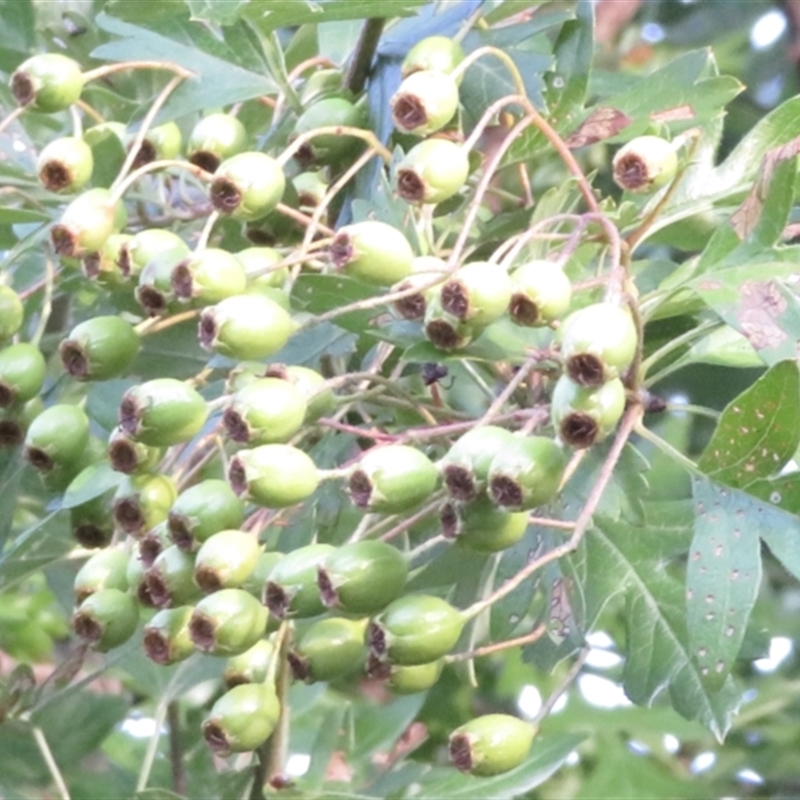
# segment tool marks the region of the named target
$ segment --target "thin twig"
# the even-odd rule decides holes
[[[33,735],[39,750],[62,800],[70,800],[70,796],[68,788],[60,771],[45,737],[44,732],[37,726],[33,726],[32,731]]]

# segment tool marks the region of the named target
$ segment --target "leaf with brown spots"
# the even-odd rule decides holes
[[[697,463],[700,469],[715,480],[733,487],[745,489],[756,481],[776,475],[795,453],[800,442],[800,376],[796,361],[789,360],[780,362],[767,371],[759,380],[732,401],[725,409],[710,442]]]
[[[693,494],[696,507],[694,534],[688,557],[686,585],[686,603],[689,643],[693,661],[697,664],[703,684],[713,690],[721,688],[728,676],[741,647],[749,617],[756,600],[761,579],[761,564],[758,515],[754,506],[760,505],[746,494],[713,483],[700,476],[693,481]]]
[[[613,137],[632,122],[631,118],[619,110],[608,107],[601,107],[594,110],[584,122],[564,140],[569,149],[574,149],[592,144]]]

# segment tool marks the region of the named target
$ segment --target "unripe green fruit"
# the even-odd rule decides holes
[[[221,590],[207,596],[198,602],[190,621],[190,633],[196,648],[206,653],[217,656],[228,656],[243,653],[261,639],[265,631],[268,612],[258,599],[242,589],[232,588]]]
[[[566,443],[577,448],[588,447],[604,439],[614,431],[624,411],[626,400],[625,388],[620,379],[615,378],[597,387],[585,387],[575,383],[568,376],[564,375],[559,378],[553,393],[551,408],[552,419],[561,439]]]
[[[235,255],[218,248],[206,248],[191,254],[174,266],[170,275],[171,286],[175,296],[184,301],[202,301],[206,303],[215,303],[245,291],[247,280],[244,267]]]
[[[374,220],[366,220],[342,227],[337,233],[330,247],[330,258],[333,266],[348,275],[373,285],[389,286],[407,277],[412,272],[414,253],[408,241],[402,232],[387,223]]]
[[[231,460],[228,473],[228,478],[234,491],[240,496],[244,495],[260,506],[271,508],[287,507],[303,501],[314,492],[319,482],[316,466],[310,457],[300,449],[284,444],[268,444],[237,453]]]
[[[361,508],[381,513],[397,513],[409,510],[429,498],[437,485],[438,473],[435,466],[425,454],[413,447],[405,445],[389,445],[374,448],[364,454],[348,479],[348,490],[352,501]]]
[[[223,678],[224,685],[228,689],[247,683],[264,683],[269,675],[270,666],[277,654],[274,642],[269,639],[261,639],[243,653],[231,657],[227,660]]]
[[[193,128],[187,143],[187,157],[190,163],[196,165],[213,174],[222,161],[246,150],[248,137],[244,126],[239,119],[229,114],[221,113],[212,113],[201,119]]]
[[[406,297],[395,300],[392,304],[396,312],[403,318],[409,320],[422,319],[426,313],[428,298],[434,296],[438,291],[438,285],[434,281],[437,276],[441,277],[441,282],[447,277],[446,264],[442,259],[434,256],[416,256],[412,262],[412,273],[406,278],[392,286],[392,292],[403,291],[419,287],[419,291]]]
[[[572,294],[571,282],[560,266],[545,260],[535,260],[527,263],[514,270],[511,274],[511,298],[509,306],[509,315],[516,324],[529,327],[549,325],[562,317],[569,310]]]
[[[64,137],[50,141],[42,150],[37,161],[37,174],[43,186],[53,192],[79,191],[90,179],[95,165],[91,148],[83,139],[76,137]]]
[[[422,136],[426,136],[443,128],[455,115],[459,102],[458,88],[455,80],[449,74],[428,70],[419,70],[405,78],[391,100],[392,115],[396,127],[403,132]]]
[[[583,386],[598,386],[620,376],[632,363],[637,347],[636,327],[630,314],[625,308],[609,303],[597,303],[574,312],[565,320],[560,332],[562,356],[567,373],[572,380]]]
[[[15,404],[6,409],[0,409],[0,447],[17,447],[23,443],[27,431],[32,421],[44,410],[42,398],[38,396],[21,405]]]
[[[285,557],[283,553],[272,551],[265,551],[260,554],[255,569],[240,587],[261,600],[264,595],[267,582],[277,564]]]
[[[288,341],[294,327],[289,313],[274,301],[260,294],[248,294],[231,297],[203,310],[199,321],[198,338],[204,348],[238,360],[265,358],[281,350]]]
[[[114,527],[110,495],[106,492],[78,506],[70,508],[70,526],[73,537],[79,544],[86,548],[105,548],[113,539]],[[73,486],[80,479],[85,481],[85,486],[97,478],[98,466],[93,464],[82,470],[73,482]]]
[[[302,106],[304,108],[324,97],[335,95],[340,96],[346,95],[349,91],[344,88],[344,75],[341,69],[335,68],[319,69],[309,74],[301,89],[299,98]]]
[[[378,659],[401,665],[417,665],[432,662],[446,655],[457,643],[466,620],[462,614],[443,599],[427,595],[405,595],[392,602],[369,626],[367,638],[371,653]]]
[[[244,503],[234,492],[226,481],[217,479],[207,479],[183,491],[172,506],[168,516],[168,527],[172,540],[183,550],[190,552],[219,531],[238,528],[244,520]]]
[[[173,256],[173,263],[177,263],[189,254],[189,247],[180,237],[168,230],[160,229],[146,229],[139,232],[132,237],[126,247],[121,250],[119,263],[122,274],[126,276],[138,276],[148,264],[159,256],[169,253]]]
[[[134,440],[121,427],[116,427],[112,432],[109,438],[107,453],[112,469],[129,475],[139,473],[154,471],[163,456],[163,449],[143,444]]]
[[[273,686],[259,683],[250,683],[236,686],[229,690],[216,701],[202,727],[204,738],[217,756],[224,757],[231,753],[255,750],[266,742],[276,727],[280,714],[280,704]]]
[[[301,209],[316,209],[322,202],[325,195],[329,187],[329,185],[320,172],[303,172],[291,180],[298,195],[298,204]]]
[[[156,606],[160,608],[181,606],[191,604],[200,597],[201,592],[193,580],[194,568],[194,557],[182,551],[173,544],[161,551],[145,574],[148,595]]]
[[[263,549],[254,535],[237,529],[229,529],[215,533],[204,542],[196,553],[194,564],[194,582],[207,594],[224,588],[233,588],[240,587],[256,568],[259,556]]]
[[[463,146],[446,139],[427,139],[414,146],[398,164],[396,172],[396,189],[399,195],[409,203],[420,204],[438,204],[458,193],[467,180],[469,169],[468,153]]]
[[[622,147],[615,155],[612,164],[614,181],[620,188],[633,193],[647,193],[655,191],[670,182],[674,177],[677,170],[677,155],[673,144],[660,137],[648,135],[635,138]]]
[[[125,532],[135,536],[141,536],[148,530],[166,519],[169,511],[177,496],[177,489],[174,481],[169,475],[155,474],[141,474],[126,477],[120,484],[115,494],[113,506],[114,519],[119,527]]]
[[[269,364],[263,373],[264,377],[280,379],[291,383],[299,392],[306,402],[305,423],[313,422],[324,416],[332,413],[336,407],[336,400],[332,391],[327,385],[325,379],[321,374],[310,368],[298,365]]]
[[[499,265],[486,262],[472,262],[458,269],[442,286],[439,293],[440,302],[443,310],[459,319],[483,328],[503,315],[508,307],[511,297],[511,282],[507,273]]]
[[[20,343],[7,346],[0,350],[0,408],[9,408],[13,405],[19,405],[28,401],[38,395],[43,385],[46,375],[46,362],[40,350],[36,345],[29,343]]]
[[[493,458],[488,475],[488,487],[491,498],[497,505],[510,510],[529,510],[550,502],[557,494],[566,464],[564,453],[553,440],[538,436],[515,437],[508,447]]]
[[[464,320],[446,311],[442,307],[440,291],[430,297],[425,310],[424,325],[425,334],[430,342],[443,351],[450,351],[464,348],[485,329],[469,320]]]
[[[422,39],[409,50],[401,66],[401,73],[404,78],[415,72],[425,70],[450,74],[464,59],[464,52],[460,43],[451,38],[439,35],[434,35]]]
[[[110,236],[100,250],[85,255],[82,260],[82,269],[85,276],[110,289],[124,287],[128,276],[122,272],[121,265],[123,259],[127,257],[127,250],[134,237],[127,233],[115,233]]]
[[[199,433],[205,423],[208,413],[205,401],[196,390],[184,382],[171,378],[158,378],[130,388],[123,396],[119,411],[119,421],[121,429],[137,441],[156,447],[170,446],[188,441]]]
[[[58,53],[47,53],[33,56],[21,64],[12,75],[10,83],[11,91],[19,106],[29,106],[34,109],[48,114],[66,109],[79,99],[83,88],[83,79],[80,66],[75,60]]]
[[[441,674],[444,662],[441,658],[432,662],[416,665],[390,665],[386,685],[395,694],[404,695],[418,693],[430,689],[438,680]]]
[[[169,536],[166,521],[162,521],[147,531],[141,538],[136,541],[141,559],[144,565],[148,568],[152,566],[160,554],[166,549],[173,544]]]
[[[25,457],[33,467],[45,473],[79,464],[89,441],[89,420],[83,409],[71,404],[58,404],[45,409],[30,425],[25,440]]]
[[[330,544],[311,544],[296,549],[286,555],[274,567],[265,588],[264,603],[275,618],[282,619],[289,617],[297,617],[304,618],[317,616],[325,611],[325,607],[320,596],[317,584],[317,569],[336,549]]]
[[[288,441],[303,425],[307,408],[305,399],[292,383],[276,378],[260,378],[236,392],[231,403],[223,412],[223,423],[230,438],[235,441],[249,445],[257,445]]]
[[[137,301],[144,311],[151,317],[160,316],[178,311],[180,307],[172,285],[172,277],[174,269],[181,263],[178,259],[175,251],[166,251],[155,256],[138,275],[138,282],[134,294]]]
[[[248,151],[233,156],[221,162],[214,174],[214,178],[210,187],[210,200],[215,210],[239,220],[253,220],[265,215],[274,209],[281,200],[285,187],[285,177],[280,164],[272,157],[264,153],[253,151]]]
[[[61,493],[65,492],[75,480],[86,468],[97,464],[103,457],[103,444],[99,438],[89,436],[85,446],[75,460],[69,460],[60,464],[56,464],[50,469],[39,469],[39,475],[45,488],[48,492]]]
[[[304,633],[295,647],[287,656],[294,678],[310,684],[319,681],[331,681],[355,671],[361,667],[366,655],[364,637],[367,621],[336,617],[317,621]]]
[[[364,540],[343,545],[330,554],[318,568],[317,583],[323,603],[329,608],[340,609],[346,613],[367,616],[378,612],[400,595],[404,588],[408,572],[408,562],[400,551],[386,542],[371,540]]]
[[[146,608],[155,608],[156,604],[151,596],[147,583],[147,572],[152,564],[148,565],[144,562],[140,548],[142,539],[134,542],[127,565],[126,576],[128,587],[128,591],[136,600],[139,605]]]
[[[244,268],[249,290],[282,287],[288,278],[289,272],[287,267],[275,268],[284,258],[281,253],[271,247],[250,247],[236,253],[236,257]]]
[[[174,121],[171,121],[149,129],[134,158],[132,166],[135,169],[157,160],[176,158],[180,153],[182,142],[182,135],[180,129]],[[131,136],[131,145],[135,137]]]
[[[528,523],[528,514],[524,512],[513,513],[497,507],[491,500],[485,497],[479,497],[474,503],[465,504],[449,501],[443,507],[440,513],[443,535],[472,550],[487,553],[495,552],[508,548],[520,540],[526,532]]]
[[[453,499],[464,502],[471,502],[484,490],[489,469],[493,458],[511,444],[514,438],[510,431],[496,426],[486,425],[472,429],[461,436],[441,460],[439,465],[448,493]]]
[[[94,649],[102,653],[127,642],[135,632],[138,622],[139,613],[136,601],[132,596],[118,589],[108,588],[93,593],[84,600],[72,617],[72,626],[76,633]]]
[[[305,109],[296,122],[292,139],[322,127],[333,126],[342,126],[354,128],[362,128],[366,121],[363,106],[356,105],[344,97],[327,97],[317,101]],[[313,165],[327,165],[334,164],[352,153],[360,144],[360,140],[356,137],[343,134],[323,134],[314,137],[305,142],[295,154],[295,159],[306,169]]]
[[[124,227],[126,216],[124,204],[120,201],[111,204],[109,189],[96,188],[89,190],[78,197],[67,206],[58,223],[51,228],[50,236],[53,247],[58,255],[68,257],[82,257],[91,252],[99,251],[113,233]]]
[[[59,351],[64,367],[68,373],[78,380],[106,380],[121,375],[126,372],[133,362],[139,350],[140,340],[132,325],[119,316],[97,316],[89,319],[77,325],[60,344]]]
[[[476,718],[461,726],[451,733],[449,740],[449,750],[451,759],[456,767],[460,770],[477,776],[486,777],[504,773],[522,764],[528,754],[537,729],[529,723],[507,714],[488,714]]]
[[[158,664],[167,666],[184,660],[195,652],[194,645],[189,634],[189,621],[193,612],[193,607],[188,606],[160,609],[144,627],[143,640],[143,647],[146,654],[151,660]]]
[[[109,137],[113,137],[119,141],[120,145],[124,142],[126,131],[125,124],[113,121],[107,121],[90,127],[85,130],[83,137],[86,142],[90,147],[94,148],[106,141]]]
[[[129,555],[127,549],[119,547],[102,549],[94,554],[85,562],[76,575],[73,584],[76,605],[80,605],[86,598],[97,591],[110,588],[126,591],[128,587],[126,574]]]
[[[0,343],[18,333],[22,326],[24,315],[24,307],[22,301],[19,296],[11,287],[0,284]]]

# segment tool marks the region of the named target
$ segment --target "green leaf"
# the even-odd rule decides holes
[[[58,512],[54,511],[41,517],[33,524],[15,538],[12,544],[0,554],[0,588],[6,589],[30,575],[42,569],[61,558],[75,546],[75,541],[71,536],[63,517],[57,520],[56,516]]]
[[[747,496],[718,486],[701,477],[693,480],[693,496],[697,506],[694,537],[691,545],[687,569],[687,620],[690,647],[704,684],[712,690],[720,689],[727,678],[744,639],[747,622],[756,600],[761,578],[761,565],[758,516],[754,514]]]
[[[336,275],[305,274],[299,276],[293,287],[292,294],[293,306],[313,314],[322,314],[339,307],[375,297],[377,293],[375,288],[346,276]],[[362,333],[368,325],[370,320],[380,309],[371,308],[339,315],[335,319],[335,325],[355,333]]]
[[[416,7],[425,4],[429,0],[383,0],[379,3],[369,0],[297,0],[293,2],[275,3],[250,3],[245,7],[243,16],[258,26],[264,32],[307,24],[316,24],[338,20],[411,16]]]
[[[135,794],[135,800],[186,800],[183,796],[165,789],[157,788],[152,788],[140,791]]]
[[[117,487],[121,482],[124,475],[113,470],[107,461],[87,466],[70,484],[64,494],[61,509],[69,509],[81,505]]]
[[[746,488],[754,481],[774,475],[779,472],[794,454],[800,444],[800,375],[796,361],[781,361],[771,368],[754,384],[732,401],[726,408],[709,443],[698,462],[698,467],[715,480],[733,487]]]
[[[185,0],[191,14],[191,20],[206,22],[217,25],[228,25],[237,21],[250,0],[225,0],[221,3],[217,0]]]
[[[546,98],[552,115],[559,120],[569,119],[572,114],[583,106],[585,100],[594,52],[594,15],[593,4],[587,0],[578,0],[575,11],[575,19],[566,21],[562,27],[555,44],[554,52],[556,60],[555,71],[546,77],[547,87]]]

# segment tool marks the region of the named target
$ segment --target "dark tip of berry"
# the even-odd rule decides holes
[[[62,191],[67,188],[72,184],[72,176],[70,172],[64,164],[58,161],[47,161],[39,173],[39,177],[45,188],[51,191],[56,192]]]
[[[136,169],[152,162],[156,159],[157,153],[154,145],[149,141],[146,138],[137,152],[132,164],[132,168]]]
[[[572,380],[580,385],[589,387],[602,385],[605,379],[602,361],[597,357],[591,354],[583,353],[574,356],[568,359],[566,365],[567,373]]]
[[[451,280],[444,284],[441,290],[440,298],[442,307],[445,311],[462,320],[466,318],[469,310],[469,297],[462,284],[457,280]]]
[[[273,616],[278,619],[283,619],[289,610],[290,600],[284,588],[278,584],[268,580],[264,592],[263,602]]]
[[[24,440],[24,432],[21,425],[17,422],[12,420],[0,420],[0,447],[15,447],[21,444]]]
[[[16,390],[7,384],[0,382],[0,408],[5,408],[11,406],[17,394]]]
[[[129,249],[127,245],[123,245],[120,249],[118,259],[118,264],[121,274],[125,277],[129,277],[131,273],[131,258]]]
[[[306,142],[295,152],[294,157],[301,169],[301,170],[306,171],[315,165],[317,157],[313,147],[311,143]]]
[[[325,606],[333,609],[339,605],[339,598],[338,593],[334,586],[329,573],[324,569],[318,566],[317,573],[317,583],[322,601]]]
[[[136,588],[136,592],[135,592],[137,600],[142,606],[152,608],[158,607],[151,594],[149,586],[146,579],[142,579]]]
[[[445,320],[432,320],[427,324],[425,329],[427,338],[437,347],[443,350],[450,350],[458,348],[463,342],[463,338],[459,334],[452,324]]]
[[[45,451],[36,447],[27,447],[25,455],[29,463],[38,470],[47,472],[53,469],[55,465],[53,461]]]
[[[641,157],[634,153],[630,153],[620,158],[615,166],[614,175],[619,184],[628,190],[635,190],[648,185],[650,181],[646,163]]]
[[[354,256],[354,250],[351,238],[347,233],[340,233],[334,239],[330,246],[329,251],[330,258],[333,264],[336,268],[340,268],[347,264]]]
[[[522,492],[520,486],[511,478],[500,474],[491,480],[489,489],[493,500],[497,504],[504,507],[517,507],[522,505]]]
[[[442,534],[447,538],[454,539],[458,536],[460,525],[460,521],[455,504],[451,502],[446,502],[440,512],[440,520],[442,527]]]
[[[103,633],[103,626],[96,620],[87,614],[77,613],[73,620],[73,627],[77,635],[81,638],[91,643],[99,641],[102,637]]]
[[[112,469],[127,474],[131,474],[136,471],[139,461],[134,444],[130,442],[122,440],[117,440],[110,444],[107,451]]]
[[[250,429],[248,424],[241,414],[233,408],[229,407],[223,412],[223,424],[230,439],[237,442],[246,443],[250,441]]]
[[[348,483],[348,488],[350,496],[355,505],[361,508],[367,507],[370,501],[373,491],[373,486],[371,481],[367,474],[361,470],[356,470],[350,477]]]
[[[120,427],[130,435],[135,435],[139,426],[141,413],[138,402],[133,397],[123,397],[120,405],[118,418]]]
[[[35,98],[35,88],[33,83],[28,74],[24,72],[15,72],[12,76],[10,86],[12,94],[19,105],[24,106],[30,104]]]
[[[128,533],[135,534],[142,530],[144,526],[144,517],[137,498],[124,498],[114,502],[113,515],[115,520],[121,529]]]
[[[471,743],[467,734],[456,734],[451,737],[449,743],[449,752],[452,763],[461,771],[469,772],[472,768],[473,764]]]
[[[241,496],[248,491],[248,485],[246,477],[246,472],[244,466],[238,458],[234,457],[231,461],[228,471],[228,480],[233,490],[236,494]]]
[[[513,320],[524,326],[534,326],[538,321],[540,316],[538,306],[529,297],[522,293],[519,293],[512,296],[509,306],[509,314]]]
[[[219,724],[213,721],[207,721],[203,726],[203,734],[206,741],[213,751],[218,755],[223,756],[229,754],[229,746],[226,734]]]
[[[370,653],[379,659],[386,654],[387,648],[385,632],[381,626],[374,622],[370,622],[367,632],[367,642]]]
[[[206,593],[211,593],[219,590],[223,588],[222,582],[217,572],[210,567],[201,567],[195,569],[194,579],[198,586]]]
[[[452,464],[446,466],[444,470],[444,480],[448,493],[456,500],[467,502],[473,500],[477,493],[474,477],[468,469],[457,465]]]
[[[163,549],[163,542],[156,536],[148,534],[139,542],[139,552],[142,563],[148,568],[152,566],[156,559]]]
[[[288,652],[287,659],[294,679],[305,682],[311,678],[311,672],[309,663],[307,659],[300,656],[294,652]]]
[[[143,642],[143,647],[146,654],[150,659],[156,663],[163,665],[168,665],[170,661],[170,655],[169,644],[161,633],[155,630],[150,630],[144,633]]]
[[[147,314],[152,317],[158,316],[164,313],[167,307],[167,300],[164,294],[156,288],[149,286],[141,286],[137,293],[137,297],[140,304]]]
[[[223,213],[231,213],[235,211],[241,203],[241,193],[237,186],[228,179],[223,177],[218,177],[212,182],[210,192],[210,199],[214,209]]]
[[[212,347],[217,335],[217,326],[212,307],[201,314],[198,326],[198,338],[201,345],[207,349]]]
[[[82,523],[73,527],[73,536],[77,542],[87,549],[101,548],[107,546],[111,540],[112,530],[105,530],[101,527],[92,523]]]
[[[420,319],[425,316],[426,306],[426,300],[423,293],[417,293],[407,297],[396,300],[393,305],[396,311],[403,319],[410,320]]]
[[[82,259],[82,266],[84,275],[91,279],[97,278],[100,273],[101,258],[99,253],[95,252],[87,255]]]
[[[192,616],[189,623],[189,633],[192,641],[200,650],[207,651],[214,648],[216,641],[215,633],[216,627],[212,619],[202,613],[195,611]]]
[[[182,261],[173,268],[171,275],[171,286],[177,297],[184,299],[191,299],[193,292],[193,275],[187,261]]]
[[[319,205],[318,198],[313,194],[309,192],[298,192],[298,204],[300,207],[315,208]]]
[[[76,588],[74,593],[76,606],[80,606],[93,592],[93,590],[87,587],[81,588]]]
[[[375,655],[371,653],[369,654],[365,668],[365,674],[369,677],[378,680],[385,680],[389,678],[391,674],[391,665],[386,661],[379,658]]]
[[[276,378],[283,380],[288,380],[291,378],[285,364],[275,363],[267,366],[263,374],[263,377]]]
[[[89,374],[89,361],[83,348],[79,342],[72,340],[64,340],[59,347],[59,351],[62,362],[65,369],[71,376],[79,380],[87,378]]]
[[[189,158],[189,162],[210,173],[214,173],[221,162],[220,157],[209,151],[201,151],[194,152]]]
[[[147,574],[145,578],[148,594],[155,606],[160,608],[169,607],[172,601],[170,590],[160,572],[151,570]]]
[[[417,96],[406,94],[401,94],[396,99],[393,108],[393,117],[398,127],[404,130],[413,130],[427,123],[428,117],[424,105]]]
[[[575,412],[566,416],[561,422],[560,427],[560,434],[562,439],[567,443],[577,448],[581,448],[590,447],[595,441],[599,433],[599,429],[597,423],[593,417],[587,414]]]
[[[274,246],[278,241],[276,237],[268,231],[248,226],[246,229],[245,234],[246,238],[255,245],[262,246]]]
[[[69,257],[76,255],[78,248],[77,236],[66,226],[61,224],[56,224],[51,229],[50,236],[52,244],[57,255]]]
[[[410,169],[399,169],[397,175],[397,191],[400,196],[407,201],[416,203],[424,201],[425,189],[425,183],[417,173]]]
[[[180,515],[176,513],[170,512],[168,516],[168,528],[171,540],[175,543],[177,547],[185,552],[191,551],[194,542],[194,538],[190,529],[190,523],[187,517]]]

